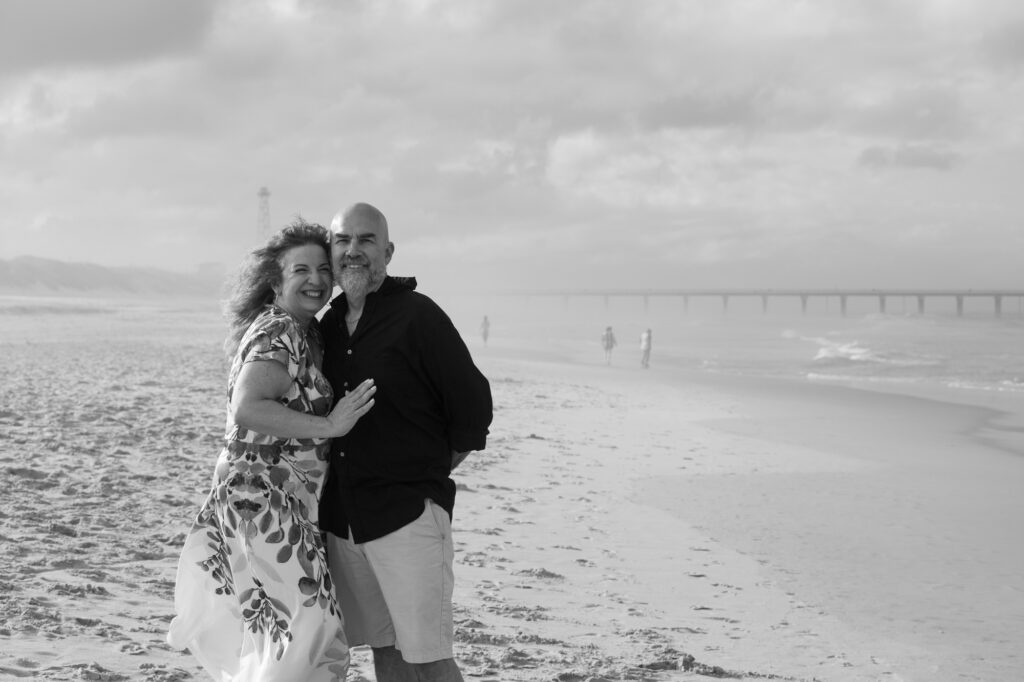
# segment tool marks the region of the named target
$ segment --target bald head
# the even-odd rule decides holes
[[[332,233],[341,233],[344,226],[361,225],[372,227],[385,243],[389,240],[389,232],[387,220],[383,213],[371,204],[359,202],[354,204],[348,208],[337,213],[332,220],[331,227]]]

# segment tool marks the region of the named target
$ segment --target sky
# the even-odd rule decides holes
[[[642,2],[521,0],[174,0],[4,0],[0,5],[0,260],[27,255],[116,266],[144,266],[186,272],[211,263],[233,268],[261,240],[257,191],[268,187],[271,224],[277,230],[297,215],[327,225],[337,210],[360,200],[374,204],[388,216],[396,251],[389,273],[417,276],[421,289],[470,290],[874,287],[1024,287],[1024,3],[1014,0],[646,0]]]

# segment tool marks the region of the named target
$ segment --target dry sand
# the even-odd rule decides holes
[[[928,660],[930,652],[880,633],[873,633],[798,597],[799,574],[787,582],[767,570],[765,559],[703,531],[672,503],[699,479],[757,472],[835,474],[868,471],[872,463],[809,446],[735,432],[744,415],[743,392],[708,383],[688,385],[637,370],[550,362],[516,350],[473,349],[492,385],[496,412],[487,452],[474,454],[456,473],[456,656],[468,680],[675,680],[707,675],[785,679],[856,680],[945,679],[907,676],[900,662]],[[0,486],[0,679],[180,680],[205,679],[194,660],[164,644],[179,546],[208,485],[221,436],[226,363],[219,354],[220,325],[212,316],[191,324],[187,308],[163,315],[149,311],[63,315],[53,319],[8,324],[0,339],[5,374],[0,399]],[[373,680],[368,650],[356,649],[349,680]]]

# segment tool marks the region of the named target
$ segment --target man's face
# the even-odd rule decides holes
[[[378,288],[386,276],[386,267],[390,260],[394,247],[388,240],[387,230],[378,222],[367,216],[354,214],[347,215],[341,223],[340,228],[332,233],[331,252],[332,263],[337,284],[348,296],[364,296]]]

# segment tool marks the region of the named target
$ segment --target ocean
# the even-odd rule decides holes
[[[889,390],[933,388],[988,392],[1024,393],[1024,317],[998,319],[987,317],[960,318],[944,316],[900,316],[871,314],[852,319],[805,318],[762,322],[704,324],[702,329],[723,343],[719,351],[705,361],[704,366],[707,370],[855,384]],[[759,337],[763,340],[759,355],[752,355],[746,342]],[[685,347],[676,344],[672,352],[685,356]]]
[[[793,303],[762,311],[760,299],[732,300],[726,312],[716,300],[693,300],[685,311],[679,299],[651,299],[646,306],[639,297],[613,297],[606,302],[598,297],[504,297],[467,295],[437,296],[473,351],[483,347],[478,325],[485,314],[491,321],[489,344],[498,348],[505,342],[534,347],[538,353],[582,363],[604,364],[599,338],[605,326],[612,326],[619,343],[613,354],[613,366],[639,368],[639,336],[647,327],[653,331],[652,370],[660,364],[713,373],[839,384],[919,396],[928,391],[982,405],[1024,396],[1024,313],[1012,299],[1005,303],[1002,318],[987,311],[975,311],[958,318],[947,306],[930,305],[939,311],[920,315],[910,311],[910,304],[889,303],[889,314],[878,314],[865,304],[840,317],[836,305],[811,307],[804,316]],[[76,319],[108,320],[119,335],[151,336],[163,330],[170,338],[187,328],[193,336],[202,329],[202,341],[221,338],[225,327],[218,301],[55,298],[0,295],[0,316],[4,321],[0,341],[30,340],[73,330],[77,326],[99,335],[104,324],[76,325]]]
[[[841,316],[835,303],[830,307],[820,301],[803,315],[794,301],[776,305],[763,312],[759,298],[733,299],[726,311],[716,299],[691,300],[685,309],[679,299],[652,298],[646,303],[639,297],[584,298],[538,297],[470,299],[479,311],[474,320],[466,298],[460,299],[458,324],[467,340],[477,340],[476,322],[485,314],[490,316],[492,344],[503,338],[533,341],[543,348],[585,361],[603,361],[598,341],[604,326],[612,326],[620,343],[612,357],[617,366],[639,365],[639,337],[644,328],[652,328],[654,340],[651,360],[709,372],[846,384],[918,395],[924,390],[961,391],[965,400],[987,402],[989,398],[968,397],[975,393],[1024,394],[1024,313],[1015,299],[1006,300],[1001,318],[989,310],[968,311],[958,317],[950,303],[930,302],[924,315],[916,313],[916,302],[890,301],[884,315],[865,302],[850,306],[846,316]]]

